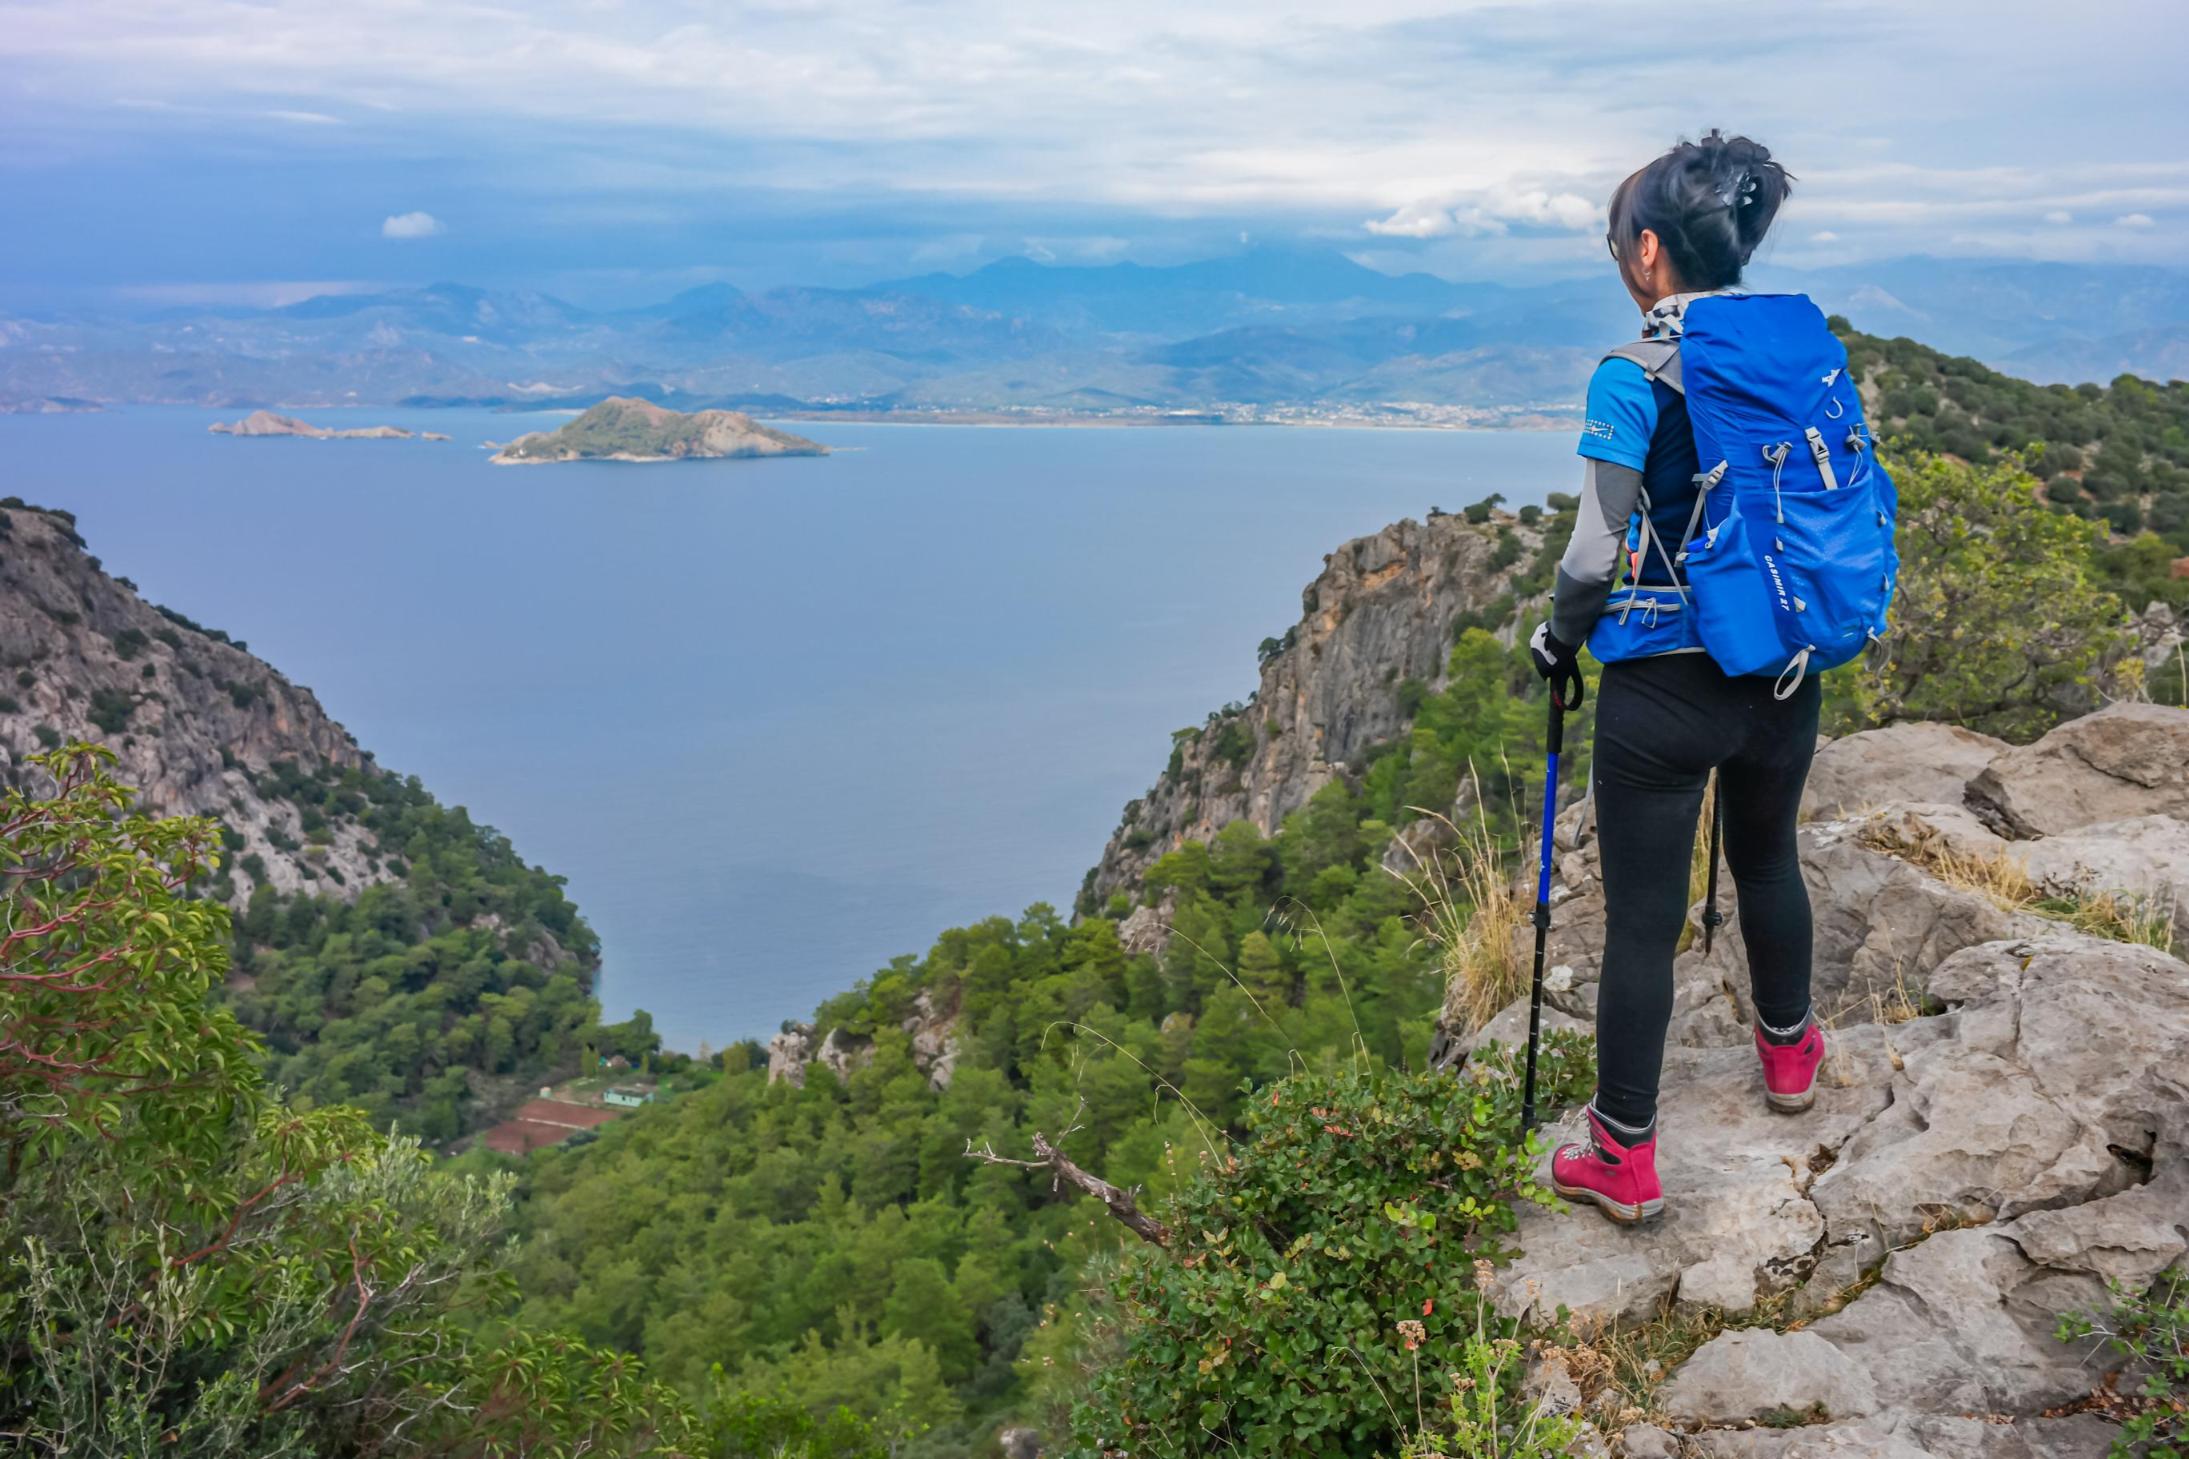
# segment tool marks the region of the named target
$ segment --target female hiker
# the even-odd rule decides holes
[[[1741,295],[1742,271],[1790,191],[1790,177],[1761,144],[1712,132],[1699,143],[1681,143],[1620,183],[1610,202],[1608,243],[1620,277],[1642,314],[1642,340],[1603,360],[1588,389],[1579,516],[1558,572],[1551,616],[1531,640],[1533,662],[1567,706],[1578,702],[1580,645],[1605,661],[1597,710],[1593,779],[1607,918],[1596,1021],[1599,1082],[1586,1114],[1590,1141],[1555,1152],[1553,1186],[1622,1223],[1654,1217],[1664,1205],[1656,1165],[1659,1080],[1673,996],[1673,959],[1689,905],[1690,862],[1708,775],[1718,771],[1726,852],[1752,975],[1761,1097],[1782,1112],[1809,1108],[1825,1043],[1810,1011],[1812,914],[1796,856],[1795,821],[1819,725],[1817,669],[1850,657],[1881,624],[1890,585],[1890,484],[1866,457],[1868,441],[1839,346],[1807,299]],[[1842,553],[1866,576],[1851,608],[1831,596]],[[1852,549],[1828,535],[1867,511]]]

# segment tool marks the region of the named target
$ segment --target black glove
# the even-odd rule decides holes
[[[1530,641],[1530,659],[1538,674],[1550,684],[1553,697],[1561,709],[1570,711],[1579,707],[1584,696],[1584,684],[1577,660],[1578,647],[1563,642],[1552,633],[1550,623],[1546,621],[1538,625]]]

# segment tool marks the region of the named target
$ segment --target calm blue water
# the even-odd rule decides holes
[[[611,1017],[644,1006],[676,1046],[762,1035],[949,926],[1045,900],[1066,909],[1126,801],[1144,791],[1169,754],[1169,733],[1255,687],[1254,646],[1292,623],[1325,551],[1396,518],[1502,491],[1517,505],[1572,486],[1569,435],[1259,428],[1087,429],[794,425],[840,451],[816,460],[492,468],[477,444],[557,422],[479,412],[363,412],[360,416],[453,434],[451,444],[234,440],[204,433],[213,412],[166,410],[69,417],[0,417],[0,491],[75,510],[93,551],[154,599],[237,636],[320,699],[381,760],[510,834],[524,855],[560,873],[606,945],[602,998]]]

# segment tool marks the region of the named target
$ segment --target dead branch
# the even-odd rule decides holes
[[[976,1150],[968,1139],[966,1157],[992,1164],[1047,1170],[1052,1174],[1052,1192],[1067,1185],[1102,1202],[1111,1215],[1146,1242],[1167,1249],[1171,1235],[1169,1227],[1138,1209],[1134,1192],[1124,1190],[1096,1176],[1075,1164],[1038,1132],[1031,1137],[1035,1160],[1023,1160],[1000,1156],[989,1143]]]

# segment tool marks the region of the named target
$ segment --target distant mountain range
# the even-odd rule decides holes
[[[1269,415],[1376,414],[1481,422],[1571,409],[1601,350],[1630,332],[1634,314],[1610,275],[1527,287],[1370,270],[1331,249],[1259,248],[1180,266],[1057,267],[1011,258],[963,275],[929,274],[853,289],[788,287],[753,293],[714,283],[640,309],[589,310],[546,295],[452,284],[315,298],[275,309],[199,308],[0,316],[0,406],[55,399],[232,407],[373,404],[588,405],[612,393],[684,408],[734,408],[782,414],[944,412]],[[1822,270],[1757,269],[1753,287],[1804,290],[1869,333],[1907,336],[2042,381],[2106,380],[2123,371],[2170,379],[2189,373],[2189,269],[1908,258]]]

